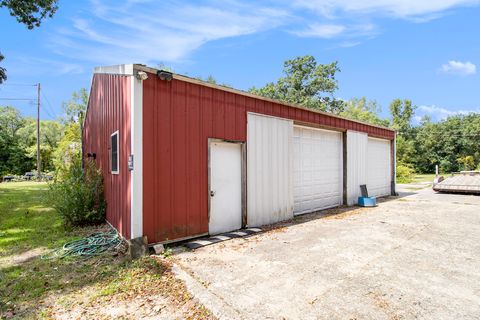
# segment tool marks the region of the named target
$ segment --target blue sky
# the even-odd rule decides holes
[[[15,85],[42,82],[43,118],[50,119],[61,114],[61,102],[69,99],[72,92],[82,87],[89,88],[92,70],[95,66],[128,63],[143,63],[154,67],[160,64],[170,66],[178,73],[205,77],[212,75],[219,81],[240,89],[260,86],[281,76],[283,60],[306,54],[314,55],[319,63],[327,63],[337,60],[342,71],[338,76],[339,89],[335,96],[345,99],[364,96],[379,102],[386,117],[389,103],[394,98],[409,98],[418,106],[417,117],[427,114],[438,120],[455,113],[480,112],[480,18],[480,0],[442,0],[430,1],[408,0],[286,0],[260,2],[228,0],[176,1],[131,0],[127,2],[94,0],[88,1],[59,1],[60,8],[53,19],[46,20],[39,29],[29,30],[12,18],[4,8],[0,9],[0,50],[6,58],[2,64],[8,71],[8,82],[0,87],[0,97],[17,98],[32,98],[36,96],[35,88]],[[11,102],[26,115],[35,115],[35,105],[28,102]]]

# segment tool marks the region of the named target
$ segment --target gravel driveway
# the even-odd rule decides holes
[[[387,199],[374,208],[348,208],[328,210],[320,213],[303,216],[267,232],[243,239],[235,239],[175,255],[178,275],[185,280],[190,291],[219,318],[253,319],[480,319],[480,196],[436,194],[428,188],[419,190],[404,188],[400,197]]]

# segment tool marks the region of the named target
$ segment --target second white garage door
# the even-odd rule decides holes
[[[391,193],[391,158],[390,141],[388,140],[374,138],[368,137],[367,158],[367,187],[369,195],[378,197],[388,195]]]
[[[295,126],[293,143],[294,151],[293,159],[294,163],[293,185],[294,191],[294,214],[301,214],[341,205],[343,197],[343,164],[342,133],[340,132],[310,128],[301,126]]]

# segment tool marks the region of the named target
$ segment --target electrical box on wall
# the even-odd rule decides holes
[[[132,171],[134,168],[134,155],[132,154],[130,154],[128,158],[128,167],[129,171]]]

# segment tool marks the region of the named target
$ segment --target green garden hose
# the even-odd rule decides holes
[[[113,231],[96,233],[81,239],[72,241],[66,243],[60,248],[54,250],[42,255],[41,259],[46,260],[58,258],[73,257],[78,257],[87,258],[96,256],[110,249],[116,249],[121,245],[123,241],[116,231],[112,230]]]

